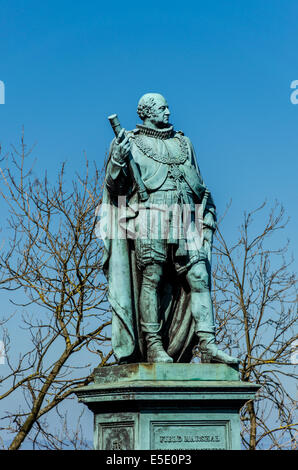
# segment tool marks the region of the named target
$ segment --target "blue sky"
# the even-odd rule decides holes
[[[182,129],[193,141],[204,178],[212,191],[220,212],[231,197],[237,219],[243,208],[253,208],[264,199],[281,199],[292,218],[296,216],[297,134],[298,106],[290,102],[290,83],[298,77],[297,1],[293,0],[224,1],[148,2],[40,1],[2,1],[0,16],[0,78],[6,85],[6,104],[0,106],[0,140],[4,149],[19,141],[23,124],[28,144],[38,142],[35,151],[40,168],[46,168],[53,176],[59,164],[66,160],[79,170],[85,149],[89,158],[101,164],[112,136],[106,116],[117,111],[124,127],[132,129],[137,121],[136,106],[141,94],[150,91],[162,92],[168,100],[172,114],[171,119],[177,129]]]
[[[53,179],[62,161],[69,161],[69,174],[84,165],[83,151],[101,166],[113,135],[106,116],[117,112],[124,128],[133,128],[138,120],[136,112],[137,101],[144,92],[154,91],[164,94],[170,106],[172,123],[190,137],[195,147],[202,174],[221,214],[229,200],[233,201],[226,229],[229,236],[233,237],[240,222],[243,210],[253,209],[265,199],[272,205],[276,198],[283,203],[291,220],[286,233],[291,240],[292,251],[297,247],[297,176],[298,106],[290,102],[290,83],[298,78],[297,0],[238,0],[194,1],[106,2],[85,0],[67,1],[0,0],[0,80],[5,83],[5,104],[0,106],[0,142],[4,151],[20,140],[23,125],[27,144],[37,143],[34,154],[37,158],[36,172],[47,171]]]

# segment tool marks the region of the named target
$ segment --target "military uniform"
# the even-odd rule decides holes
[[[149,195],[147,204],[151,209],[150,213],[139,212],[139,220],[135,221],[140,229],[145,225],[148,236],[143,231],[136,237],[135,246],[138,266],[141,268],[148,264],[155,263],[164,263],[171,259],[178,273],[183,273],[193,264],[206,258],[206,252],[202,249],[203,235],[203,228],[214,230],[216,224],[215,207],[212,199],[209,194],[204,213],[204,228],[202,224],[202,218],[198,217],[201,203],[206,189],[197,165],[193,148],[189,139],[180,132],[175,132],[172,127],[164,129],[157,130],[138,125],[134,131],[128,133],[130,139],[132,155],[140,170],[141,177]],[[110,166],[107,183],[110,192],[116,194],[124,194],[128,192],[128,188],[132,191],[132,184],[127,166],[116,162],[113,157],[113,147],[112,145]],[[188,231],[186,234],[185,219],[188,219],[187,226]],[[173,209],[166,212],[165,208]],[[183,213],[183,207],[188,208]]]
[[[214,231],[216,223],[215,206],[209,193],[201,219],[198,215],[206,189],[198,168],[192,144],[188,138],[181,132],[174,131],[172,127],[159,130],[148,128],[139,124],[136,129],[128,133],[133,157],[140,171],[141,176],[149,196],[146,207],[139,205],[136,219],[131,219],[128,225],[130,234],[135,232],[132,228],[132,220],[138,228],[134,241],[134,247],[137,266],[142,271],[147,266],[151,265],[151,273],[154,273],[154,266],[171,264],[178,275],[186,274],[192,266],[196,264],[202,274],[201,299],[208,297],[193,313],[196,323],[196,330],[214,332],[214,323],[210,293],[210,284],[206,266],[209,262],[207,254],[211,255],[211,245],[207,251],[203,246],[205,230]],[[107,176],[107,188],[113,195],[128,194],[128,206],[136,195],[127,165],[116,161],[113,155],[113,144],[111,145],[110,160]],[[148,278],[144,275],[142,296],[150,296],[157,287],[152,282],[152,276]],[[185,225],[185,211],[176,209],[187,208],[187,231]]]

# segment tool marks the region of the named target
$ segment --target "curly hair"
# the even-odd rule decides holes
[[[141,120],[144,120],[145,118],[150,116],[152,111],[152,108],[154,108],[156,104],[155,97],[153,93],[148,93],[144,95],[143,95],[139,101],[137,109],[137,112]]]

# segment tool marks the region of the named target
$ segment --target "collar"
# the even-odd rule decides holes
[[[173,136],[173,126],[170,126],[164,129],[156,129],[150,128],[140,124],[135,125],[139,131],[139,133],[147,136],[156,138],[161,139],[167,139]]]

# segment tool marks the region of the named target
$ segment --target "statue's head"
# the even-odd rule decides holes
[[[139,101],[137,111],[140,118],[145,125],[156,128],[161,128],[168,127],[169,123],[169,119],[170,113],[167,103],[165,99],[161,94],[155,93],[148,93],[143,95]]]

